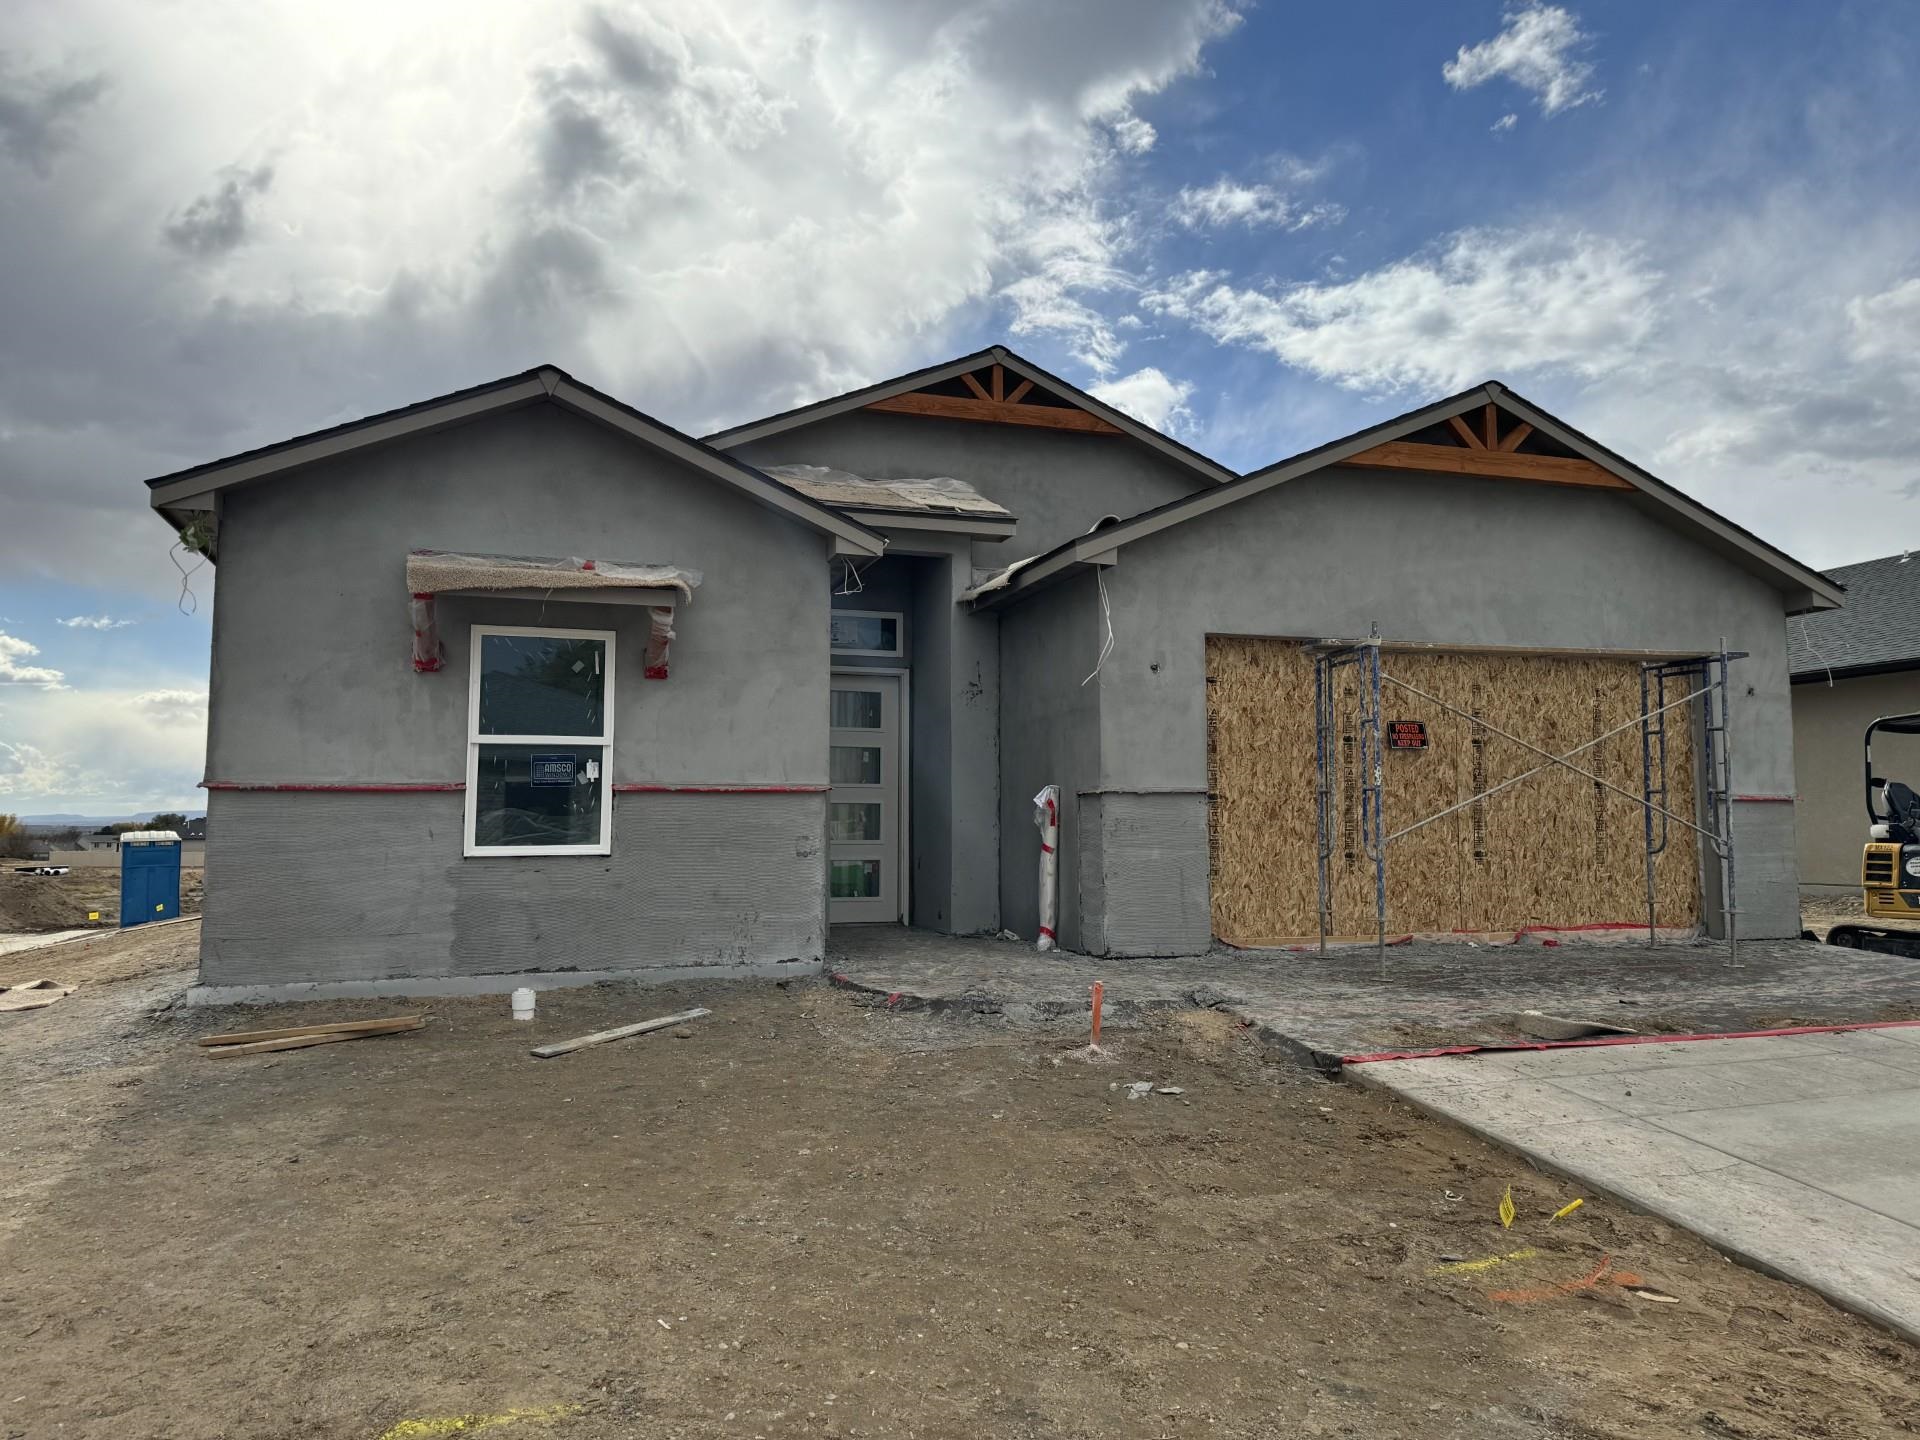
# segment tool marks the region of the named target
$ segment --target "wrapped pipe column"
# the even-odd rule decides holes
[[[1034,796],[1034,821],[1040,832],[1039,881],[1039,933],[1037,947],[1042,952],[1056,948],[1059,813],[1058,806],[1060,791],[1058,786],[1049,784]]]

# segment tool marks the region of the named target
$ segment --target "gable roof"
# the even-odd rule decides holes
[[[226,488],[284,474],[317,462],[447,428],[485,415],[539,403],[552,403],[601,423],[742,492],[751,499],[831,536],[852,553],[878,556],[886,550],[886,538],[835,509],[579,381],[557,367],[546,366],[147,480],[151,505],[179,529],[192,511],[210,509],[212,495]]]
[[[1068,541],[1019,565],[1018,574],[996,577],[996,582],[968,593],[975,608],[991,608],[1040,587],[1064,573],[1111,556],[1119,548],[1179,524],[1343,462],[1370,463],[1363,455],[1491,404],[1590,466],[1608,488],[1620,491],[1623,499],[1689,531],[1695,538],[1785,592],[1787,614],[1839,606],[1843,591],[1826,577],[1580,433],[1496,381],[1490,381],[1249,473],[1216,489],[1183,497]]]
[[[1846,587],[1845,608],[1803,617],[1788,629],[1790,671],[1796,680],[1920,667],[1920,559],[1901,554],[1837,568],[1826,572],[1831,580]]]
[[[1210,485],[1223,485],[1235,479],[1237,473],[1035,365],[1004,346],[996,346],[807,405],[721,430],[704,437],[707,444],[724,449],[773,436],[970,374],[986,365],[999,364],[1041,389],[1045,389],[1204,479]]]

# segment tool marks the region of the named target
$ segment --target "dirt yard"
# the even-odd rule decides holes
[[[157,1008],[186,984],[197,925],[56,946],[82,989],[48,1010],[0,1018],[1,1437],[425,1437],[472,1433],[515,1437],[1468,1437],[1882,1437],[1920,1428],[1920,1353],[1797,1290],[1734,1266],[1686,1236],[1597,1199],[1551,1224],[1573,1191],[1437,1122],[1261,1055],[1227,1016],[1197,1009],[1110,1038],[1110,1064],[1063,1057],[1079,1037],[976,1019],[900,1015],[814,983],[549,992],[534,1025],[515,1025],[504,1001],[361,1003],[213,1013]],[[190,1042],[215,1030],[397,1012],[430,1014],[425,1031],[274,1055],[214,1060]],[[696,1004],[715,1012],[688,1027],[539,1062],[527,1046]],[[1184,1090],[1128,1100],[1135,1079]],[[1518,1219],[1504,1231],[1495,1214],[1509,1185]]]
[[[91,925],[118,926],[120,881],[118,869],[74,869],[65,876],[32,876],[18,873],[15,867],[32,862],[0,860],[0,934],[85,928]],[[203,869],[182,869],[181,914],[199,913],[203,891]],[[100,921],[89,921],[89,912],[98,912]]]

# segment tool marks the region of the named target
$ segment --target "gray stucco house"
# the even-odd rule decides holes
[[[1837,605],[1835,585],[1499,386],[1488,384],[1242,476],[998,347],[696,441],[549,366],[148,482],[153,508],[217,562],[206,783],[210,828],[201,981],[211,995],[253,987],[401,982],[418,989],[721,967],[770,973],[820,962],[830,924],[905,922],[945,932],[1036,931],[1039,901],[1032,796],[1061,785],[1060,937],[1064,946],[1117,957],[1198,953],[1232,928],[1298,934],[1291,894],[1315,861],[1291,801],[1311,695],[1292,683],[1256,688],[1256,708],[1211,714],[1209,693],[1235,663],[1292,664],[1297,642],[1378,634],[1392,651],[1490,677],[1559,725],[1566,684],[1595,725],[1645,659],[1743,650],[1731,719],[1743,934],[1795,934],[1792,755],[1785,617]],[[1446,930],[1581,921],[1593,905],[1502,858],[1499,810],[1459,833],[1461,875],[1396,898],[1406,928]],[[1400,773],[1441,793],[1485,782],[1498,757],[1448,731],[1435,710],[1432,743]],[[1591,871],[1639,824],[1582,783],[1567,792]],[[1705,861],[1679,878],[1674,923],[1713,925]],[[1209,779],[1228,730],[1274,777]],[[1264,886],[1217,881],[1257,841]],[[1247,661],[1230,636],[1275,646]]]
[[[1920,560],[1905,552],[1827,571],[1828,579],[1846,590],[1845,608],[1795,619],[1789,625],[1794,732],[1799,868],[1802,887],[1815,894],[1860,892],[1862,848],[1868,836],[1861,747],[1866,726],[1879,716],[1920,712]],[[1878,774],[1920,785],[1920,742],[1892,734],[1877,738],[1875,760]]]

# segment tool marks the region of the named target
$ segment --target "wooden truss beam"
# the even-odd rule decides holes
[[[870,402],[863,408],[873,411],[1104,434],[1125,434],[1120,428],[1082,409],[1017,403],[1013,401],[912,392]]]
[[[1448,416],[1448,424],[1460,438],[1465,446],[1470,449],[1478,449],[1485,448],[1471,426],[1459,415]]]
[[[1503,451],[1511,452],[1517,451],[1519,447],[1533,432],[1533,428],[1530,423],[1522,422],[1499,443],[1498,448]]]
[[[1631,491],[1636,487],[1587,459],[1521,454],[1505,450],[1388,442],[1357,454],[1340,463],[1350,466],[1391,469],[1531,481],[1564,486]]]

